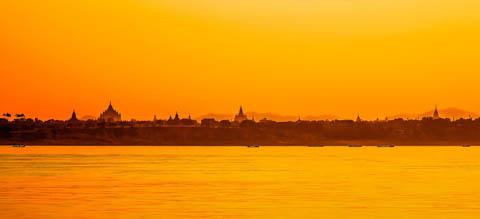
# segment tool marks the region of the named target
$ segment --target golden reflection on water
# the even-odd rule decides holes
[[[312,148],[304,147],[265,147],[257,148],[235,147],[32,147],[22,148],[0,147],[0,218],[194,218],[198,217],[217,218],[443,218],[478,218],[480,214],[480,147],[405,147],[387,148],[365,147],[361,148],[335,147]]]

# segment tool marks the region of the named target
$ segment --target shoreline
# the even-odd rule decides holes
[[[42,147],[46,146],[51,147],[248,147],[248,145],[146,145],[112,144],[108,144],[110,145],[104,144],[25,144],[26,146],[31,147]],[[386,148],[403,147],[476,147],[480,146],[480,144],[470,145],[466,146],[461,144],[442,144],[444,145],[436,144],[410,144],[406,145],[395,145],[387,147],[388,146],[372,145],[358,145],[354,146],[348,145],[302,145],[258,145],[264,147],[309,147],[313,148],[334,147],[349,147],[353,148],[370,147]],[[15,144],[0,144],[0,147],[10,147]]]

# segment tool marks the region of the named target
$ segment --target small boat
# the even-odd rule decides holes
[[[261,145],[253,144],[251,145],[247,145],[248,148],[259,148],[260,146]]]
[[[354,144],[350,144],[352,145],[348,145],[348,147],[364,147],[362,145]]]
[[[395,147],[395,145],[391,144],[379,144],[381,145],[377,145],[377,147]]]
[[[471,147],[471,145],[469,144],[463,144],[462,147]]]
[[[308,145],[308,147],[324,147],[324,145]]]
[[[27,146],[24,144],[15,144],[13,145],[12,146],[12,147],[21,148],[23,148]]]

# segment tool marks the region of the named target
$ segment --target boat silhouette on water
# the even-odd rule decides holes
[[[364,147],[362,145],[354,144],[350,144],[352,145],[348,145],[348,147]]]
[[[261,146],[257,144],[250,144],[252,145],[247,145],[248,148],[258,148]]]
[[[23,148],[27,146],[24,144],[15,144],[11,146],[17,148]]]
[[[395,145],[391,144],[379,144],[381,145],[377,145],[377,147],[395,147]]]

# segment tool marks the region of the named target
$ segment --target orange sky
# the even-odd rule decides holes
[[[336,1],[314,0],[250,0],[236,1],[214,0],[93,0],[75,1],[53,0],[0,1],[0,72],[2,79],[0,112],[22,112],[31,117],[65,119],[74,107],[80,115],[98,115],[111,100],[126,118],[151,119],[154,113],[163,117],[176,111],[197,116],[211,112],[226,113],[235,112],[241,103],[249,111],[299,115],[333,114],[353,118],[359,111],[366,119],[405,112],[421,112],[429,110],[437,103],[442,107],[455,106],[480,113],[478,83],[480,79],[480,5],[479,0],[391,0],[340,0]]]

